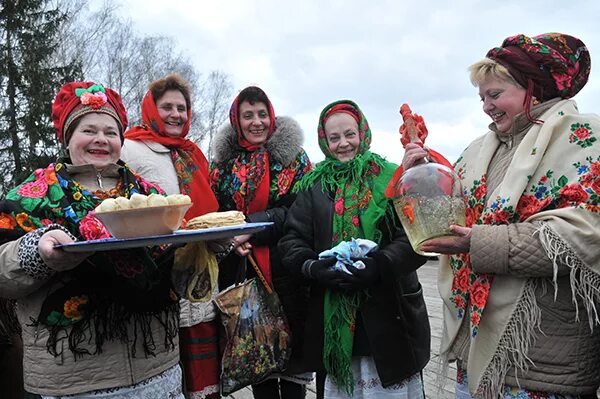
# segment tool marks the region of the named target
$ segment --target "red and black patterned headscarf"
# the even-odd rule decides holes
[[[264,91],[258,87],[254,86],[250,86],[242,90],[238,96],[234,100],[231,106],[229,114],[231,126],[233,127],[237,134],[237,139],[240,146],[248,151],[256,151],[261,146],[254,145],[249,142],[243,134],[239,120],[239,106],[250,97],[252,104],[259,101],[265,103],[269,114],[270,122],[267,139],[267,142],[274,132],[276,119],[274,109],[271,102]],[[256,98],[261,98],[261,100],[257,100]]]
[[[506,38],[500,47],[496,47],[488,51],[486,57],[494,60],[505,67],[516,81],[527,90],[526,105],[533,95],[542,102],[556,97],[571,98],[584,87],[588,79],[591,65],[589,52],[582,41],[572,36],[560,33],[547,33],[541,35],[530,37],[520,34]]]

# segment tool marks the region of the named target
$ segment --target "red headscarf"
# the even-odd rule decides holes
[[[324,125],[329,118],[333,115],[337,113],[344,113],[350,116],[359,124],[361,117],[358,110],[350,104],[346,103],[338,103],[327,110],[322,118],[322,125]]]
[[[239,120],[239,94],[234,100],[230,108],[229,116],[231,125],[237,133],[237,139],[240,146],[248,151],[256,151],[261,146],[252,144],[244,137]],[[267,108],[270,120],[270,124],[266,141],[270,139],[275,130],[275,115],[273,106],[263,90],[255,86],[249,86],[241,92],[250,89],[261,92],[267,100],[265,104]]]
[[[89,113],[105,113],[115,118],[119,125],[121,135],[127,127],[128,122],[127,118],[127,114],[119,94],[110,88],[106,88],[93,82],[71,82],[64,85],[57,94],[52,106],[52,119],[59,140],[63,145],[67,145],[68,137],[64,137],[69,126],[77,119]]]
[[[233,102],[230,111],[230,122],[237,135],[238,144],[247,151],[251,153],[249,164],[254,169],[251,174],[246,178],[255,180],[254,184],[249,184],[248,187],[256,187],[255,193],[246,192],[247,198],[252,198],[248,203],[246,209],[236,209],[246,214],[250,214],[267,210],[270,188],[270,174],[269,155],[267,151],[261,150],[261,145],[250,144],[243,134],[239,120],[239,94]],[[266,246],[253,246],[253,253],[260,268],[267,281],[271,283],[271,274],[269,248]],[[266,100],[265,104],[268,110],[270,121],[267,138],[267,142],[275,131],[275,115],[273,107],[270,101],[262,89],[252,86],[243,90],[241,94],[246,90],[250,89],[262,92]]]
[[[185,137],[189,131],[191,118],[191,108],[187,108],[187,121],[183,127],[181,137],[166,136],[164,124],[160,116],[151,91],[147,91],[142,102],[142,119],[143,125],[133,127],[125,133],[125,138],[132,140],[142,140],[155,142],[161,144],[170,149],[173,158],[179,157],[182,153],[191,158],[193,165],[197,168],[193,169],[191,183],[185,187],[181,187],[181,191],[191,197],[193,205],[186,214],[187,219],[218,210],[218,204],[208,180],[208,161],[199,147],[193,142]],[[176,170],[179,177],[180,171]]]
[[[495,47],[488,51],[486,57],[494,60],[507,68],[511,75],[520,85],[526,89],[525,108],[526,114],[529,118],[530,106],[530,100],[534,96],[542,102],[556,97],[571,98],[583,88],[588,80],[591,64],[589,52],[583,42],[577,38],[563,33],[548,33],[531,37],[521,34],[506,38],[500,47]]]

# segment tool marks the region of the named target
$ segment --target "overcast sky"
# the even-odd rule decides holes
[[[600,0],[449,1],[305,0],[290,2],[283,0],[178,0],[126,0],[121,12],[132,19],[136,30],[144,34],[172,36],[174,46],[186,53],[202,74],[217,69],[230,75],[236,92],[249,85],[257,85],[264,89],[272,101],[277,115],[294,117],[304,129],[306,150],[314,162],[324,158],[318,147],[316,128],[319,114],[323,107],[332,101],[345,98],[356,102],[368,118],[373,134],[372,150],[395,162],[401,162],[403,150],[399,142],[398,128],[402,121],[398,111],[401,103],[408,103],[414,111],[424,117],[430,133],[427,144],[454,161],[469,142],[486,132],[490,119],[482,112],[477,90],[468,79],[467,67],[482,58],[490,48],[500,45],[505,37],[520,33],[532,35],[554,31],[572,34],[582,39],[590,51],[593,65],[588,85],[575,97],[581,112],[600,113],[600,69],[594,63],[600,52]]]

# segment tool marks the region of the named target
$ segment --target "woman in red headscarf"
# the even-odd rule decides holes
[[[211,171],[211,181],[221,211],[236,210],[244,213],[248,222],[274,222],[273,227],[253,236],[239,236],[234,239],[236,251],[230,254],[220,264],[219,286],[223,289],[234,283],[240,267],[241,257],[252,253],[268,282],[272,283],[280,298],[294,337],[292,356],[287,373],[279,379],[270,379],[260,384],[253,385],[254,398],[303,398],[305,394],[304,384],[311,380],[302,374],[294,374],[296,359],[294,353],[300,353],[302,332],[307,290],[291,277],[282,267],[276,246],[281,235],[287,210],[294,200],[293,188],[310,168],[310,161],[302,148],[303,133],[299,125],[290,117],[276,117],[271,102],[259,87],[251,86],[241,91],[230,108],[230,122],[218,132],[214,142],[215,163]]]
[[[586,84],[590,70],[590,54],[581,40],[562,33],[549,33],[533,37],[518,35],[505,39],[501,46],[491,49],[484,59],[470,66],[471,80],[478,89],[484,112],[491,118],[490,131],[470,144],[455,164],[455,168],[463,184],[467,203],[467,227],[453,226],[456,237],[430,240],[421,247],[423,251],[442,253],[438,287],[444,303],[444,332],[441,349],[443,359],[458,362],[457,398],[483,397],[492,398],[595,398],[600,382],[600,318],[597,311],[600,301],[600,260],[598,248],[600,241],[600,119],[596,114],[581,114],[572,98]],[[407,168],[427,154],[423,149],[408,145],[403,164]]]
[[[17,300],[16,312],[22,329],[24,385],[26,391],[51,399],[71,395],[75,397],[169,397],[182,399],[177,335],[178,303],[172,296],[171,273],[174,255],[168,249],[148,248],[89,253],[69,253],[56,245],[109,237],[105,228],[94,216],[93,211],[104,198],[121,196],[129,198],[133,194],[164,193],[160,189],[135,174],[120,159],[123,133],[127,126],[126,113],[118,93],[93,82],[71,82],[61,88],[52,106],[52,117],[59,140],[69,154],[55,163],[36,170],[22,183],[7,193],[0,206],[0,295]]]
[[[195,143],[186,138],[190,128],[191,118],[191,90],[188,83],[177,74],[170,74],[151,83],[142,103],[142,125],[134,127],[126,132],[122,158],[144,178],[157,184],[165,190],[167,194],[186,194],[190,196],[193,204],[186,214],[187,220],[218,209],[218,205],[208,181],[208,162],[201,150]],[[194,302],[183,298],[180,302],[181,310],[180,323],[180,348],[185,377],[186,393],[194,397],[211,398],[219,398],[219,368],[217,340],[217,328],[214,305],[210,300]],[[209,273],[204,273],[205,277],[210,280]]]
[[[187,219],[217,210],[218,205],[208,182],[208,161],[198,146],[186,137],[189,132],[192,114],[191,105],[191,90],[188,83],[177,74],[172,74],[151,83],[142,103],[142,125],[134,127],[125,132],[125,141],[122,152],[122,159],[145,178],[158,184],[168,194],[186,194],[190,196],[193,204],[186,214]]]

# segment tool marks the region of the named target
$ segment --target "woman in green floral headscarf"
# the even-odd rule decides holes
[[[321,113],[318,130],[320,147],[326,157],[301,182],[297,199],[288,214],[284,235],[279,245],[285,267],[307,280],[311,287],[309,308],[305,332],[304,357],[307,369],[326,373],[325,397],[369,396],[403,398],[422,398],[423,394],[420,372],[429,359],[429,325],[419,282],[415,270],[427,260],[413,252],[389,202],[384,195],[384,190],[396,167],[378,155],[369,151],[371,134],[367,120],[355,103],[344,99],[328,105]],[[320,253],[354,238],[372,240],[379,248],[359,258],[365,268],[348,266],[349,273],[334,268],[335,258],[318,259]]]

